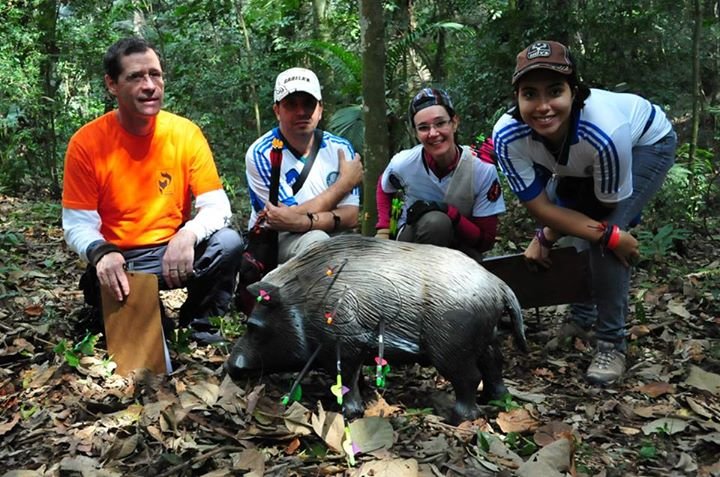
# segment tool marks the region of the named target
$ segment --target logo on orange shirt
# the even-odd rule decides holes
[[[160,195],[172,195],[172,188],[170,187],[172,183],[172,176],[169,172],[161,171],[160,173],[160,177],[158,181],[158,186]]]

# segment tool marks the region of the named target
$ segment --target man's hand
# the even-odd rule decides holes
[[[162,268],[163,277],[166,283],[169,288],[180,288],[193,275],[194,257],[194,250],[196,239],[195,234],[189,230],[181,229],[168,243],[163,259]]]
[[[307,232],[310,226],[310,220],[306,213],[301,213],[297,211],[297,207],[288,207],[283,204],[276,206],[268,202],[264,210],[267,225],[273,230],[282,231],[286,231],[302,233]]]
[[[125,260],[122,254],[118,252],[111,252],[102,256],[95,265],[98,279],[100,286],[110,291],[113,296],[119,301],[123,301],[130,293],[130,288],[128,279],[125,270]]]
[[[340,149],[338,151],[338,164],[339,176],[335,184],[343,191],[345,195],[349,194],[354,187],[360,185],[363,181],[364,170],[360,155],[356,152],[353,160],[345,160],[344,150]]]

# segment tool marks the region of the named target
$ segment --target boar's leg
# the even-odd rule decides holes
[[[364,405],[360,388],[360,380],[362,368],[361,364],[355,364],[345,363],[343,370],[343,380],[349,388],[348,393],[344,395],[343,404],[343,415],[349,419],[353,419],[362,417],[364,413]]]
[[[492,400],[501,400],[504,395],[508,393],[508,391],[504,384],[502,376],[503,358],[499,344],[495,338],[485,349],[478,360],[478,364],[482,372],[483,382],[483,390],[480,397],[481,402],[486,403]]]
[[[432,323],[434,329],[428,331],[424,338],[424,348],[427,352],[431,362],[438,372],[452,383],[455,392],[456,400],[450,422],[457,423],[467,420],[475,420],[479,415],[479,411],[476,405],[476,394],[482,375],[477,363],[480,350],[486,346],[483,342],[482,321],[470,313],[462,310],[458,310],[446,313],[438,320]]]

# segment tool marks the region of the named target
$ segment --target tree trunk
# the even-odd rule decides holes
[[[693,0],[694,18],[692,52],[691,56],[692,60],[692,83],[693,87],[692,120],[690,144],[688,157],[690,170],[693,170],[693,164],[697,147],[698,140],[702,98],[700,84],[700,51],[702,23],[702,15],[701,0]],[[691,181],[693,181],[693,175],[691,175]]]
[[[375,0],[360,0],[360,14],[363,70],[362,75],[364,134],[364,162],[366,171],[363,192],[363,209],[360,220],[363,235],[373,235],[377,216],[375,193],[377,181],[388,161],[389,149],[388,131],[386,117],[385,90],[385,57],[384,20],[382,3]]]
[[[253,55],[249,38],[249,35],[242,11],[242,0],[237,0],[235,3],[236,16],[240,25],[244,40],[245,46],[245,62],[247,67],[250,72],[254,71],[253,64]],[[255,115],[256,131],[258,137],[262,135],[262,128],[260,114],[259,102],[255,82],[251,79],[249,86]],[[254,78],[255,74],[249,77]]]
[[[312,0],[312,38],[322,43],[326,43],[332,41],[327,22],[329,3],[327,0]],[[338,95],[334,88],[326,87],[322,90],[324,110],[323,116],[329,119],[335,111]],[[333,70],[323,62],[317,62],[314,67],[314,71],[317,75],[321,84],[326,86],[334,84]],[[322,56],[328,56],[325,52]]]
[[[59,196],[60,189],[57,167],[57,148],[55,123],[57,92],[59,81],[55,76],[55,72],[59,51],[57,44],[56,33],[58,6],[55,0],[45,0],[37,7],[40,13],[38,26],[40,30],[40,48],[43,54],[40,66],[40,82],[44,97],[40,100],[39,121],[43,126],[40,133],[39,142],[42,148],[42,165],[50,180],[51,193],[55,196]]]

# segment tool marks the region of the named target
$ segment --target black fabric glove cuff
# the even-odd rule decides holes
[[[104,255],[114,252],[122,253],[122,250],[117,246],[111,243],[103,241],[96,241],[91,244],[88,248],[86,253],[90,264],[94,267]]]

